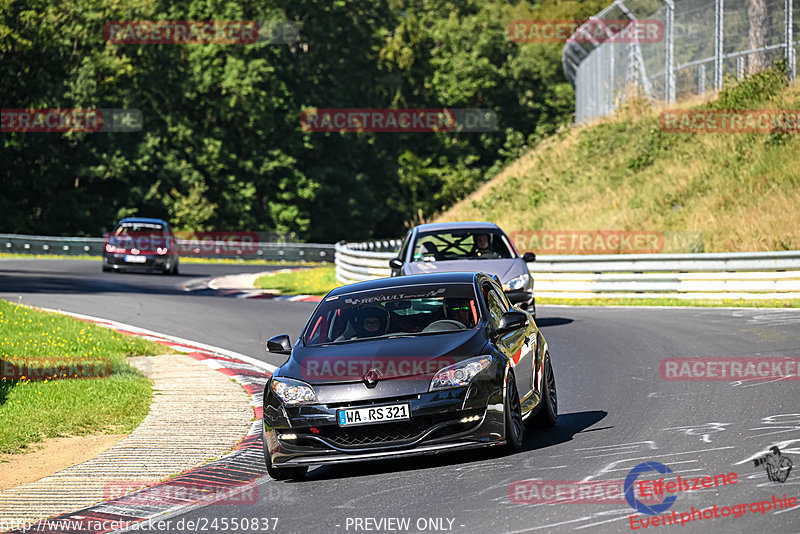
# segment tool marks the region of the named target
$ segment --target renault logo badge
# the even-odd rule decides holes
[[[367,387],[372,388],[376,386],[382,375],[381,375],[380,371],[372,367],[364,376],[364,380]]]

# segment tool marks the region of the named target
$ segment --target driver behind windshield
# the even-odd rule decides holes
[[[466,299],[448,299],[445,304],[445,309],[448,318],[457,321],[462,324],[467,328],[471,328],[471,316],[470,307]]]
[[[470,255],[475,257],[494,258],[498,257],[497,253],[491,248],[491,237],[487,234],[482,233],[473,235],[473,247]]]
[[[386,310],[380,307],[367,307],[359,310],[357,315],[355,324],[357,332],[359,338],[383,335],[386,333],[388,324],[388,314]]]

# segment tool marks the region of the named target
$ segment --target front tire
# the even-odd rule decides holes
[[[557,394],[554,374],[550,360],[549,354],[545,353],[545,359],[543,367],[543,375],[542,379],[543,385],[542,390],[542,404],[538,412],[534,417],[534,421],[538,426],[547,427],[556,426],[558,413]]]
[[[517,452],[522,449],[525,432],[525,426],[522,417],[520,400],[513,373],[509,372],[506,382],[506,391],[504,407],[505,417],[505,429],[507,448],[508,452]]]

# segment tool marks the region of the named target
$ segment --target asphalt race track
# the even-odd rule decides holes
[[[265,476],[258,481],[258,503],[196,507],[166,517],[162,532],[226,532],[221,522],[248,519],[245,531],[321,533],[368,532],[631,532],[630,515],[641,519],[656,517],[636,513],[622,498],[610,503],[539,502],[529,493],[508,490],[515,481],[621,481],[640,462],[660,462],[685,479],[736,472],[738,483],[680,494],[668,513],[770,501],[773,496],[800,498],[800,402],[797,380],[729,381],[667,381],[660,378],[659,362],[666,357],[797,357],[800,352],[800,310],[710,309],[575,308],[540,306],[538,322],[549,343],[558,388],[559,426],[527,433],[524,452],[508,456],[495,450],[313,469],[302,482],[275,482]],[[293,342],[315,304],[274,300],[224,298],[207,291],[184,291],[187,283],[220,275],[279,268],[229,265],[181,264],[181,276],[102,273],[99,261],[0,259],[0,298],[106,318],[228,349],[280,366],[283,361],[264,352],[264,340],[273,334],[289,333]],[[713,531],[800,532],[800,507],[762,512],[749,506],[743,515],[697,520],[681,525],[638,527],[649,532],[701,532]],[[753,460],[775,445],[795,463],[785,483],[771,482],[764,468],[754,466]],[[266,522],[253,518],[278,518]]]

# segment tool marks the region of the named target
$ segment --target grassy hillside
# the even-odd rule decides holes
[[[800,250],[800,136],[792,134],[709,134],[665,133],[658,126],[659,109],[638,101],[612,116],[589,125],[571,127],[546,141],[515,162],[479,190],[438,217],[436,221],[489,220],[497,223],[509,233],[524,230],[643,230],[669,232],[702,232],[704,251]],[[721,109],[800,109],[800,85],[787,86],[780,71],[766,71],[738,83],[730,82],[715,100],[674,105],[671,109],[697,107]],[[665,239],[665,252],[686,250],[684,242]]]

